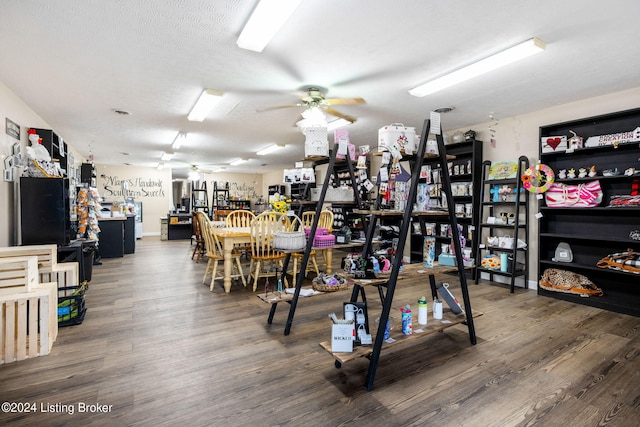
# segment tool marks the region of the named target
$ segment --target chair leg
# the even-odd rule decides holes
[[[256,260],[255,263],[254,281],[253,288],[253,292],[255,292],[256,291],[258,282],[260,265],[260,260]]]
[[[218,263],[219,265],[219,261],[216,261],[213,267],[212,275],[210,285],[210,291],[213,291],[214,287],[214,283],[216,278]]]
[[[298,261],[297,257],[293,257],[293,268],[292,273],[293,283],[295,284],[297,283],[296,279],[298,270]]]
[[[203,285],[206,281],[207,276],[211,268],[212,259],[209,259],[209,260],[206,267],[205,271],[202,281]]]
[[[250,261],[248,270],[248,274],[246,279],[247,283],[250,283],[252,278],[253,270],[254,259],[250,257]]]
[[[289,287],[289,283],[285,273],[284,278],[284,284],[285,288],[287,288]],[[284,263],[282,259],[281,258],[278,262],[279,265],[281,270],[282,271],[284,267]]]
[[[240,276],[244,287],[246,287],[246,282],[245,277],[243,273],[241,264],[240,259],[240,257],[236,257],[237,268],[238,270],[239,276]]]
[[[318,266],[317,261],[315,256],[311,257],[311,259],[313,266],[313,268],[316,273],[317,277],[318,276],[320,275]]]

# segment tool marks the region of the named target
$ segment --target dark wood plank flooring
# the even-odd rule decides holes
[[[470,286],[473,309],[485,313],[475,321],[479,343],[472,347],[465,326],[458,326],[382,354],[373,392],[363,388],[368,362],[366,358],[334,368],[333,358],[317,344],[330,338],[329,312],[339,312],[349,294],[339,293],[300,301],[290,336],[282,335],[289,305],[279,307],[272,325],[266,323],[269,307],[237,282],[227,296],[218,282],[213,293],[200,281],[206,264],[192,261],[190,241],[164,241],[147,236],[136,244],[136,253],[121,259],[105,259],[103,266],[95,266],[87,300],[88,312],[83,325],[62,328],[50,355],[0,367],[0,401],[36,403],[37,413],[0,413],[0,422],[17,426],[52,425],[161,426],[185,423],[196,426],[218,425],[393,426],[422,425],[445,426],[640,426],[640,319],[538,296],[535,292],[519,289],[512,296],[506,286],[486,282]],[[415,304],[420,296],[428,293],[425,280],[402,280],[397,288],[393,307]],[[370,319],[372,323],[382,307],[373,288],[368,291]],[[111,405],[110,413],[79,412],[80,403]],[[74,408],[74,413],[40,410],[57,403]],[[459,296],[459,285],[451,275],[438,278],[448,281]]]

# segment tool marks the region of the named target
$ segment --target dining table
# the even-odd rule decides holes
[[[232,254],[235,244],[250,244],[250,227],[230,227],[228,228],[212,228],[212,232],[219,240],[222,244],[223,252],[223,267],[224,271],[223,282],[225,293],[229,293],[231,288],[232,281],[231,276],[232,275],[233,259]]]

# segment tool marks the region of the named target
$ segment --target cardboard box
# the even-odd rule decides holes
[[[353,352],[353,345],[355,338],[355,330],[353,322],[352,324],[332,324],[331,352]]]

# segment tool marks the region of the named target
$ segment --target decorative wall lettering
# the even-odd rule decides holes
[[[256,192],[255,186],[251,186],[246,183],[241,183],[231,182],[230,185],[229,192],[231,197],[237,197],[240,199],[256,199],[260,196]]]
[[[162,179],[146,179],[141,177],[122,179],[116,176],[102,175],[101,177],[103,180],[101,194],[105,199],[114,198],[123,198],[132,197],[137,199],[152,198],[161,198],[165,197],[164,183]],[[123,190],[123,182],[127,183],[127,189]]]

